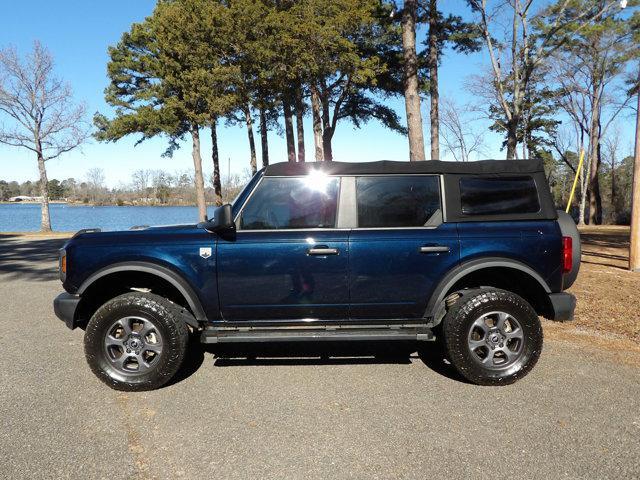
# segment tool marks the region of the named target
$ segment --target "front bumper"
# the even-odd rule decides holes
[[[564,292],[560,293],[555,293],[549,294],[549,298],[552,308],[551,314],[554,315],[549,319],[557,321],[570,321],[574,319],[574,313],[576,305],[576,298],[574,295]]]
[[[77,326],[76,321],[76,311],[80,300],[80,296],[70,294],[65,292],[60,294],[55,298],[53,303],[56,316],[65,323],[68,328],[73,329]]]

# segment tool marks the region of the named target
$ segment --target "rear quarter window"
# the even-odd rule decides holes
[[[459,182],[461,201],[461,210],[463,215],[490,215],[536,213],[540,211],[540,203],[535,180],[530,176],[496,177],[474,177],[462,177]]]

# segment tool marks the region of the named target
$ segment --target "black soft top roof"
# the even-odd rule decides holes
[[[443,161],[419,161],[415,162],[403,161],[344,162],[305,162],[301,163],[287,162],[276,163],[266,167],[264,176],[292,176],[305,175],[312,171],[321,171],[331,175],[359,175],[382,174],[507,174],[520,174],[544,172],[542,160],[536,159],[534,160],[488,160],[465,162]]]

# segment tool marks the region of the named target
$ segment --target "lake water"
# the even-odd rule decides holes
[[[51,222],[53,230],[73,232],[85,228],[100,228],[104,230],[125,230],[136,225],[163,225],[195,223],[199,220],[196,206],[121,206],[74,206],[56,203],[50,205]],[[17,204],[0,204],[0,232],[13,232],[36,231],[40,229],[41,208],[40,204]],[[210,218],[213,213],[214,207],[209,207],[208,212]]]

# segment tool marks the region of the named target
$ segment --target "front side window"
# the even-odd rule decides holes
[[[335,228],[339,186],[339,179],[321,174],[311,174],[304,177],[265,177],[248,200],[242,212],[239,224],[242,230],[308,229],[313,228]]]
[[[438,176],[431,176],[416,176],[360,177],[356,179],[356,191],[358,215],[358,227],[363,228],[416,227],[427,226],[430,220],[440,212],[440,200],[439,181]]]
[[[464,215],[490,215],[536,213],[540,210],[540,205],[535,180],[530,176],[523,176],[519,177],[467,177],[460,179],[461,209]]]

